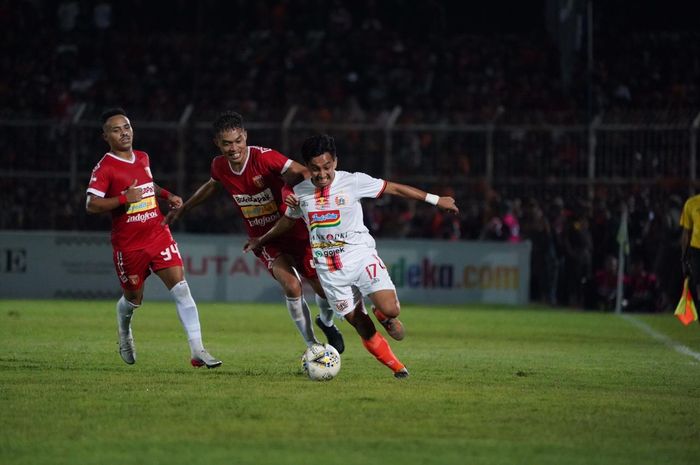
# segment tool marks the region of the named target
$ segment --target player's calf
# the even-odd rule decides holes
[[[118,326],[118,335],[119,353],[124,362],[131,365],[135,363],[136,359],[136,354],[134,341],[130,323],[135,309],[140,306],[131,302],[122,296],[117,303],[116,308],[116,314]]]
[[[389,317],[381,311],[375,307],[371,307],[375,316],[380,323],[391,337],[396,340],[400,340],[404,339],[405,335],[405,331],[403,325],[399,319],[395,317]]]

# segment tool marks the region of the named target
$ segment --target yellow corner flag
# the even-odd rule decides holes
[[[683,293],[674,313],[684,325],[688,325],[694,321],[698,321],[698,314],[688,284],[688,278],[686,277],[684,281]]]

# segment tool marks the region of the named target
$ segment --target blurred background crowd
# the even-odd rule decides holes
[[[557,1],[513,2],[469,2],[426,0],[279,0],[65,1],[0,0],[0,132],[1,229],[106,230],[109,217],[88,217],[83,209],[87,176],[106,149],[99,136],[98,114],[106,107],[123,106],[135,124],[136,147],[150,153],[157,182],[172,189],[177,179],[186,199],[207,176],[214,150],[208,124],[224,109],[236,109],[251,123],[249,144],[278,148],[294,159],[303,134],[326,130],[338,139],[341,169],[359,170],[457,198],[462,214],[448,217],[426,205],[388,198],[366,203],[368,226],[376,237],[533,242],[531,299],[545,303],[606,310],[614,304],[618,249],[617,235],[622,209],[629,211],[630,256],[625,271],[626,306],[639,310],[666,311],[672,308],[680,289],[679,215],[685,198],[693,191],[688,138],[700,109],[700,30],[682,3]],[[227,198],[193,212],[175,231],[198,233],[243,233],[242,226]],[[618,125],[616,131],[597,135],[600,148],[594,166],[602,181],[590,180],[591,126],[597,124]],[[280,129],[293,107],[291,142]],[[396,126],[388,144],[383,129],[390,123]],[[186,112],[186,124],[174,131]]]

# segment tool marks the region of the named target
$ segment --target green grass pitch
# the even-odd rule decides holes
[[[402,319],[408,331],[405,341],[389,343],[411,372],[409,380],[398,380],[366,352],[346,321],[339,324],[347,341],[340,375],[329,383],[311,382],[299,372],[299,359],[304,347],[283,304],[199,304],[205,344],[225,364],[217,371],[189,367],[189,350],[172,303],[146,302],[132,322],[139,360],[134,366],[124,365],[117,352],[114,301],[1,301],[0,307],[0,463],[16,465],[61,464],[170,464],[300,465],[527,464],[694,464],[700,461],[700,360],[700,324],[685,328],[671,315],[636,315],[631,317],[668,338],[665,343],[649,335],[632,322],[612,314],[491,306],[439,307],[403,306]],[[690,356],[673,349],[670,339],[690,349]]]

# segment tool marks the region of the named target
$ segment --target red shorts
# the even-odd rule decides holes
[[[179,252],[177,244],[170,236],[162,240],[157,242],[145,249],[124,252],[117,250],[113,250],[113,258],[117,274],[122,288],[126,290],[136,290],[142,287],[144,282],[151,272],[176,266],[183,266],[183,262]]]
[[[255,251],[256,256],[266,267],[272,276],[272,270],[273,262],[281,255],[290,255],[294,261],[294,266],[301,276],[310,279],[317,279],[317,276],[313,261],[310,245],[307,240],[294,240],[286,239],[289,241],[284,243],[275,241],[268,243],[259,250]]]

